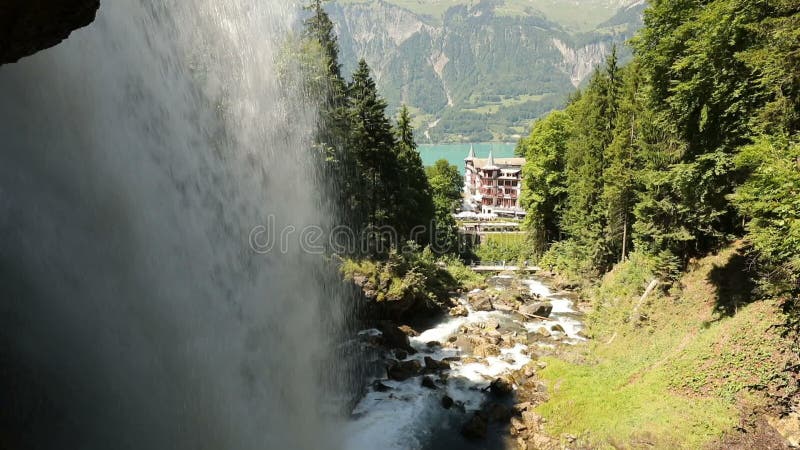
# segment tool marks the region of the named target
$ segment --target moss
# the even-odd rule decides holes
[[[484,280],[460,263],[455,261],[437,262],[430,249],[409,248],[402,252],[393,250],[385,260],[379,261],[368,259],[345,259],[340,268],[345,280],[354,282],[362,288],[367,295],[379,302],[395,302],[404,301],[433,303],[442,306],[447,304],[450,294],[465,285],[476,285]]]

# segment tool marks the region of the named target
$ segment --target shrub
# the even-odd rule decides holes
[[[483,261],[507,261],[509,264],[527,261],[530,262],[535,261],[534,250],[526,234],[498,234],[496,235],[487,235],[483,238],[483,242],[476,248],[475,253],[478,258]]]

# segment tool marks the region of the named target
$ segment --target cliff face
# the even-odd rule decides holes
[[[436,142],[459,141],[512,140],[524,133],[532,120],[563,104],[568,94],[589,77],[596,66],[604,61],[615,43],[621,47],[641,25],[642,3],[622,8],[616,16],[587,33],[574,33],[534,11],[521,15],[506,15],[497,8],[503,2],[481,2],[477,4],[453,6],[436,20],[385,1],[371,1],[364,3],[332,3],[329,10],[337,27],[345,73],[351,72],[359,58],[365,58],[373,69],[381,91],[390,103],[391,112],[402,103],[408,104],[416,116],[421,141]]]
[[[5,0],[0,3],[0,64],[15,62],[23,57],[53,46],[67,38],[72,31],[90,24],[94,19],[99,6],[99,0]]]
[[[602,63],[610,52],[613,42],[605,41],[601,41],[595,42],[574,48],[557,38],[553,38],[551,42],[556,49],[562,54],[562,61],[556,65],[562,71],[569,76],[572,83],[575,87],[579,87],[582,81],[588,78],[596,66]]]

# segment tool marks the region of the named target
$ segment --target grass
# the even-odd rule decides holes
[[[457,282],[462,289],[469,291],[479,288],[485,288],[486,284],[486,280],[484,276],[475,272],[456,258],[452,258],[444,261],[446,265],[446,269]]]
[[[423,133],[427,128],[428,124],[435,120],[435,116],[430,114],[426,113],[419,108],[411,105],[407,105],[410,114],[412,118],[412,124],[415,130],[419,130],[419,133]]]
[[[530,263],[535,260],[529,243],[527,234],[523,233],[507,234],[489,234],[482,237],[482,243],[473,251],[480,261],[505,261],[511,265],[526,260]]]
[[[529,101],[538,102],[545,98],[546,94],[532,95],[527,94],[513,97],[502,96],[500,102],[489,102],[485,104],[481,104],[470,108],[465,108],[462,110],[483,114],[495,114],[503,108],[517,105],[525,103]]]
[[[616,443],[645,442],[657,448],[679,448],[696,449],[718,437],[722,430],[736,425],[735,413],[722,401],[713,399],[695,399],[670,393],[668,380],[658,374],[646,376],[634,383],[628,383],[635,367],[625,369],[616,360],[593,366],[577,366],[558,361],[551,361],[543,376],[554,384],[551,393],[553,399],[540,408],[539,412],[549,419],[548,431],[556,435],[571,433],[581,437],[585,444],[612,449]]]
[[[451,7],[462,4],[470,4],[475,3],[469,0],[391,0],[386,2],[395,5],[413,12],[419,15],[426,16],[437,21],[441,21],[446,11]],[[342,4],[365,3],[369,3],[371,0],[337,0],[337,2]]]
[[[729,265],[738,252],[734,246],[719,253],[697,261],[671,291],[657,290],[636,309],[642,291],[653,275],[653,265],[641,257],[620,265],[608,275],[593,293],[594,309],[588,319],[593,342],[572,354],[574,363],[551,359],[542,374],[550,388],[551,400],[540,407],[540,413],[548,419],[549,431],[555,435],[568,433],[581,437],[582,444],[599,448],[701,448],[716,440],[739,423],[738,399],[753,394],[765,398],[784,382],[782,369],[795,358],[774,325],[785,321],[777,304],[768,300],[741,304],[732,315],[723,307],[725,287],[719,283],[736,282],[747,274],[733,273],[724,280],[711,275]]]

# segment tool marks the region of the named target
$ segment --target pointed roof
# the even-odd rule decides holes
[[[496,166],[495,163],[492,150],[490,148],[487,164],[482,168],[491,170],[492,169],[496,169],[500,168]]]
[[[476,157],[474,149],[474,145],[470,145],[470,149],[469,154],[465,160],[466,161],[471,161],[475,159]]]

